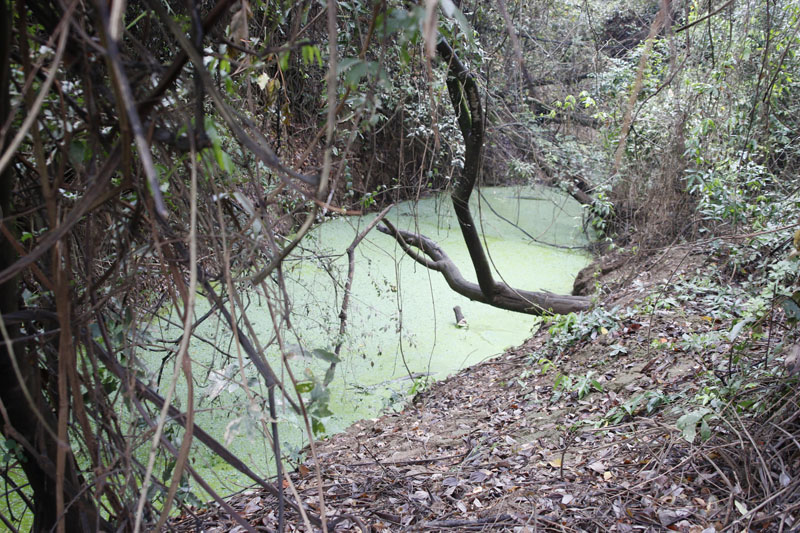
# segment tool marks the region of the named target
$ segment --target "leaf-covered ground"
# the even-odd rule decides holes
[[[648,261],[620,260],[613,272],[597,278],[597,284],[610,295],[599,310],[584,316],[558,319],[544,326],[524,345],[431,386],[412,401],[405,410],[355,424],[348,431],[316,444],[316,462],[311,455],[292,475],[296,490],[312,514],[322,511],[316,469],[320,471],[328,531],[681,531],[695,533],[717,531],[795,531],[800,517],[800,428],[796,388],[788,385],[782,359],[792,335],[780,306],[771,305],[761,319],[745,321],[733,310],[749,301],[736,284],[705,283],[719,277],[722,266],[685,247],[651,255]],[[276,499],[256,489],[234,496],[229,502],[258,530],[276,530]],[[177,519],[172,528],[181,531],[243,531],[214,505]],[[288,513],[286,530],[306,531],[302,518]]]

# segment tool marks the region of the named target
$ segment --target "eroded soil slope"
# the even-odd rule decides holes
[[[772,310],[763,337],[748,332],[744,351],[731,315],[720,312],[719,305],[735,305],[736,292],[702,284],[720,265],[702,262],[689,248],[668,250],[643,262],[621,260],[618,268],[597,278],[599,286],[615,290],[591,316],[555,320],[522,346],[427,388],[404,411],[357,423],[346,432],[316,445],[316,462],[311,457],[292,474],[298,492],[313,514],[321,510],[315,469],[320,468],[329,531],[683,531],[696,533],[725,530],[788,531],[797,526],[799,454],[796,391],[782,389],[767,377],[738,387],[744,372],[780,364],[782,310]],[[254,526],[276,528],[275,499],[255,490],[237,495],[230,501]],[[176,529],[238,530],[230,518],[213,506],[175,523]],[[288,530],[305,530],[302,519],[287,515]],[[758,411],[758,402],[770,398],[770,408]]]

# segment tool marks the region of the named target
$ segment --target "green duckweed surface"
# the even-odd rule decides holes
[[[537,319],[472,302],[451,291],[439,273],[429,271],[407,257],[390,236],[372,231],[356,250],[356,266],[346,335],[334,379],[328,387],[330,415],[320,420],[326,434],[340,431],[359,419],[375,417],[384,409],[404,400],[416,385],[410,374],[440,379],[525,341]],[[535,244],[533,239],[575,248],[587,244],[580,227],[580,205],[548,189],[488,188],[473,196],[473,211],[498,277],[513,287],[569,293],[576,273],[588,263],[588,256],[579,249],[563,249]],[[345,249],[375,215],[334,219],[318,226],[284,265],[285,286],[291,302],[290,315],[291,329],[281,328],[293,375],[309,387],[316,381],[317,393],[329,363],[311,355],[313,349],[333,350],[338,338],[340,308],[347,271]],[[252,366],[245,362],[244,373],[257,400],[250,402],[242,388],[236,347],[228,330],[213,316],[198,328],[190,347],[195,383],[197,422],[265,477],[274,473],[269,442],[262,436],[259,419],[267,420],[266,394]],[[417,231],[436,240],[472,282],[476,278],[447,196],[436,196],[394,207],[389,216],[399,227]],[[223,495],[250,483],[196,443],[195,465]],[[246,314],[263,346],[275,336],[272,316],[260,289],[241,296],[247,307]],[[309,442],[302,421],[284,404],[279,413],[282,447],[289,457]],[[173,315],[152,325],[158,337],[176,339],[181,331],[166,320],[177,321]],[[276,372],[286,377],[275,342],[265,353]],[[162,353],[140,353],[152,371],[161,363]],[[457,329],[452,309],[461,306],[469,327]],[[186,386],[180,381],[177,392],[178,403],[185,404]],[[161,390],[165,389],[171,374],[171,362],[162,375]],[[208,311],[209,304],[201,299],[196,308],[197,317]],[[312,393],[303,394],[308,402]]]

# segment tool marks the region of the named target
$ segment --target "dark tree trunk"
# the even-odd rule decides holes
[[[4,339],[0,346],[0,399],[5,412],[0,419],[0,428],[5,436],[21,445],[21,465],[33,491],[33,532],[53,531],[59,519],[56,508],[56,423],[54,412],[44,398],[37,359],[25,343],[13,342],[11,351]],[[97,531],[97,515],[86,491],[80,492],[77,471],[72,455],[68,453],[63,491],[66,510],[63,520],[67,532]],[[11,37],[12,5],[8,0],[0,0],[0,124],[4,124],[10,112],[11,57],[12,47]],[[14,235],[13,202],[15,175],[13,165],[8,165],[0,176],[0,206],[2,223],[6,225],[4,235],[0,236],[0,272],[13,264],[19,257],[8,235]],[[20,327],[13,317],[19,306],[19,284],[16,276],[0,285],[0,306],[9,339],[19,338]],[[6,140],[13,138],[13,132],[8,133]]]
[[[494,280],[492,271],[469,207],[469,200],[481,170],[484,128],[484,118],[477,84],[473,76],[457,57],[447,41],[442,38],[437,46],[438,53],[448,65],[447,87],[465,144],[465,158],[464,169],[455,184],[451,196],[455,213],[477,277],[478,285],[467,281],[442,249],[433,241],[427,237],[396,229],[387,221],[379,230],[395,237],[407,253],[426,267],[441,272],[453,290],[471,299],[504,309],[536,315],[551,313],[563,314],[587,309],[590,304],[589,298],[518,290]],[[426,257],[420,256],[411,247],[421,249]]]

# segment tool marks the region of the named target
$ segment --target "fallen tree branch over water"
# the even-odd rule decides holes
[[[481,170],[484,129],[484,117],[477,83],[473,75],[459,59],[447,41],[442,38],[437,45],[437,52],[448,65],[447,87],[465,144],[465,158],[463,171],[454,185],[451,197],[456,215],[476,273],[478,284],[467,281],[457,267],[437,243],[427,237],[395,228],[387,219],[378,230],[394,237],[406,253],[425,267],[442,273],[451,289],[473,300],[506,310],[536,315],[548,313],[563,314],[589,309],[590,300],[584,297],[564,296],[549,293],[518,290],[495,280],[478,232],[470,211],[469,200]],[[412,247],[421,250],[425,255],[421,257]]]
[[[456,265],[438,244],[428,237],[396,228],[385,219],[378,230],[386,234],[394,236],[406,253],[416,261],[427,268],[441,273],[452,290],[472,300],[491,305],[495,307],[517,312],[538,315],[546,313],[564,314],[588,309],[591,301],[585,297],[562,295],[546,292],[538,292],[515,289],[503,283],[494,282],[490,295],[485,294],[479,285],[465,279]],[[412,248],[420,249],[426,256],[422,256]]]

